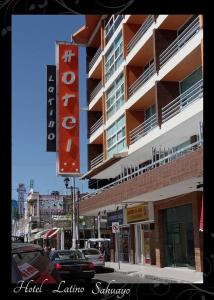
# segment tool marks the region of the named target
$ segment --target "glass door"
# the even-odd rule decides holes
[[[174,221],[170,220],[170,212],[168,212],[168,220],[166,212],[166,223],[165,229],[166,241],[165,245],[166,259],[166,265],[174,267],[188,267],[193,268],[195,267],[194,246],[194,240],[193,225],[190,219],[188,218],[185,219],[185,214],[187,217],[187,213],[185,210],[190,208],[179,207],[175,209],[173,213],[174,217]],[[176,215],[176,209],[181,211],[177,211]]]

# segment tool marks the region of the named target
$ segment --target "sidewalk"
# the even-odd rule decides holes
[[[169,267],[159,268],[155,266],[150,266],[140,265],[125,263],[120,263],[120,270],[118,263],[112,262],[105,262],[105,266],[111,268],[115,269],[115,271],[125,273],[131,276],[144,277],[148,279],[149,278],[162,282],[181,283],[203,283],[203,273],[192,270],[185,268],[175,268]]]

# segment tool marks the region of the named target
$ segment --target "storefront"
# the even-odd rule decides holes
[[[155,220],[157,220],[156,229],[156,258],[157,266],[162,267],[184,267],[194,269],[201,272],[203,267],[202,264],[202,244],[200,232],[200,220],[202,205],[202,192],[194,192],[188,194],[169,199],[162,200],[155,203]]]
[[[44,246],[50,246],[50,248],[60,249],[60,229],[58,228],[52,228],[54,229],[50,229],[43,235],[42,236],[42,237],[44,241]]]
[[[130,207],[126,209],[126,221],[130,226],[134,226],[134,230],[129,232],[133,232],[130,236],[130,245],[132,240],[134,244],[134,259],[134,263],[139,264],[155,264],[154,231],[154,214],[153,203],[146,203],[139,205]]]
[[[107,213],[107,226],[110,230],[112,227],[112,223],[114,222],[118,222],[120,226],[120,231],[118,234],[118,245],[119,257],[121,262],[129,262],[130,244],[130,242],[129,225],[124,224],[124,211],[123,209],[119,209],[119,210],[112,212]],[[111,261],[117,261],[117,255],[116,248],[117,250],[116,243],[115,234],[111,233],[110,239],[111,239],[110,245],[110,249]]]
[[[165,250],[166,256],[165,258],[166,266],[173,267],[190,267],[195,268],[194,245],[193,223],[192,216],[192,204],[187,204],[189,205],[184,205],[176,207],[170,208],[164,210],[164,219],[165,241]]]

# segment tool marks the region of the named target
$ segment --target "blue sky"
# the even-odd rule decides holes
[[[17,188],[19,183],[24,183],[29,192],[30,179],[34,179],[34,189],[42,194],[48,194],[55,189],[65,194],[64,178],[56,175],[56,153],[52,152],[46,152],[46,65],[50,64],[55,64],[55,41],[70,41],[70,35],[84,25],[84,16],[80,15],[16,15],[12,17],[12,198],[17,200]],[[79,54],[79,72],[80,107],[86,107],[86,72],[85,51],[85,47],[80,47]],[[81,172],[84,173],[87,169],[87,158],[86,111],[80,111],[80,118],[81,160]],[[78,181],[81,192],[87,190],[87,181]]]

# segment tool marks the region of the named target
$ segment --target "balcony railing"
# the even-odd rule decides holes
[[[190,40],[199,30],[200,29],[199,18],[197,17],[179,36],[161,53],[159,58],[160,68],[164,64]]]
[[[130,97],[147,81],[148,81],[151,76],[156,72],[155,67],[154,61],[141,75],[129,88],[129,97]]]
[[[128,53],[132,50],[137,43],[143,36],[152,24],[154,20],[153,15],[149,15],[145,21],[134,36],[128,44],[127,47]]]
[[[133,179],[133,178],[160,166],[168,163],[174,160],[198,149],[203,147],[203,139],[199,139],[198,141],[191,144],[176,151],[171,151],[169,152],[158,160],[154,161],[150,164],[133,171],[123,176],[117,180],[99,189],[98,189],[94,192],[88,194],[82,197],[82,199],[86,199],[94,196],[102,192],[120,184],[125,181],[127,181]]]
[[[99,83],[95,88],[90,95],[90,103],[94,98],[97,94],[98,94],[102,87],[102,81],[99,82]]]
[[[103,117],[100,118],[94,123],[90,129],[90,135],[91,135],[102,126],[103,122]]]
[[[155,127],[157,126],[157,121],[156,114],[153,115],[138,126],[132,130],[131,130],[129,134],[130,140],[130,144],[132,144],[138,140],[142,137],[144,136]]]
[[[203,81],[202,79],[193,85],[183,93],[179,95],[179,96],[162,108],[162,123],[166,122],[168,120],[174,116],[179,113],[191,103],[203,96]]]
[[[102,51],[100,47],[96,52],[93,58],[92,59],[89,64],[89,72],[91,70],[95,63],[98,59]]]
[[[96,157],[92,160],[91,159],[91,164],[90,162],[91,169],[98,165],[99,164],[103,162],[104,156],[102,152],[101,154]]]

